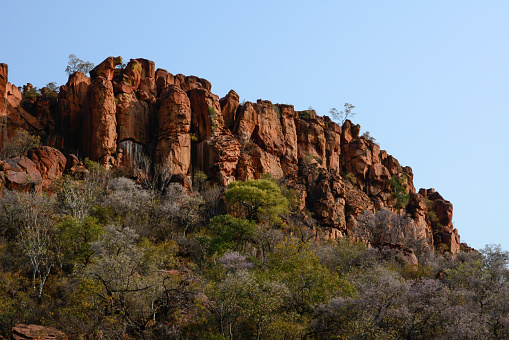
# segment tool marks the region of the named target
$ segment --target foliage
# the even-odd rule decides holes
[[[34,87],[23,91],[23,98],[29,99],[30,100],[34,100],[38,98],[41,94],[41,91],[36,87]]]
[[[291,308],[301,314],[307,313],[311,313],[314,305],[325,302],[337,294],[341,296],[349,296],[353,294],[353,287],[335,273],[328,270],[325,266],[321,265],[317,256],[305,245],[303,248],[294,241],[291,241],[282,243],[276,247],[275,251],[269,255],[269,277],[280,280],[288,287],[290,294],[289,301]]]
[[[333,120],[337,121],[340,125],[343,125],[346,121],[347,119],[351,119],[356,113],[351,111],[355,108],[355,106],[349,103],[345,103],[344,106],[344,111],[339,111],[335,108],[331,108],[329,112],[331,115]]]
[[[210,254],[217,253],[221,255],[228,251],[240,251],[244,250],[247,243],[251,240],[254,235],[255,229],[255,223],[246,219],[241,218],[237,218],[231,215],[223,215],[212,218],[208,227],[212,235],[208,245]]]
[[[74,54],[70,54],[68,58],[69,58],[68,65],[65,70],[65,71],[69,76],[75,73],[76,72],[81,72],[86,74],[94,68],[94,64],[90,62],[81,60],[82,59],[77,58]]]
[[[61,249],[61,254],[62,260],[73,265],[85,266],[89,264],[94,253],[90,246],[91,243],[96,241],[99,236],[103,231],[103,228],[99,224],[97,219],[92,217],[87,217],[81,220],[70,216],[65,216],[60,223],[56,225],[57,232],[57,236]]]
[[[10,338],[12,325],[20,322],[53,326],[65,332],[70,338],[213,339],[503,339],[509,338],[509,253],[494,245],[487,246],[479,252],[455,254],[434,252],[419,256],[418,250],[425,242],[417,232],[415,224],[406,214],[397,214],[387,210],[361,214],[357,221],[358,239],[370,240],[374,248],[345,237],[334,240],[317,239],[300,220],[300,231],[289,226],[297,215],[275,213],[284,223],[274,223],[270,209],[295,196],[295,192],[266,177],[253,183],[241,182],[230,187],[233,192],[239,185],[244,190],[225,201],[231,213],[226,215],[221,206],[222,189],[204,183],[200,191],[189,195],[177,184],[170,184],[163,193],[146,189],[131,179],[106,175],[98,164],[88,162],[91,175],[79,180],[66,177],[53,189],[54,195],[5,191],[0,199],[0,337]],[[251,220],[241,199],[253,202],[275,195],[272,206],[260,206]],[[419,258],[419,265],[412,264],[400,253],[410,246]],[[387,243],[396,245],[395,249],[382,246]]]
[[[369,141],[373,143],[376,143],[376,139],[375,138],[371,136],[369,131],[365,131],[362,135],[362,137]]]
[[[39,146],[41,142],[40,137],[35,135],[32,135],[27,131],[23,129],[17,129],[14,135],[5,143],[0,151],[0,159],[6,159],[17,156],[26,156],[29,149]]]
[[[299,111],[298,114],[299,118],[311,118],[313,117],[313,113],[312,110],[307,110],[303,111]]]
[[[40,90],[42,91],[40,91],[43,97],[51,99],[56,99],[57,96],[59,92],[59,88],[56,83],[57,82],[51,82],[47,84],[45,84],[47,85]]]
[[[393,190],[393,196],[395,200],[394,205],[394,209],[405,209],[409,202],[410,196],[407,192],[405,184],[406,180],[406,175],[404,174],[400,176],[393,176],[390,181],[392,192]]]
[[[22,254],[28,258],[31,270],[31,280],[33,288],[36,293],[39,300],[41,300],[44,286],[57,259],[58,248],[53,228],[52,217],[54,203],[52,199],[49,197],[34,193],[12,193],[9,198],[13,205],[3,205],[9,221],[13,226],[16,232],[16,246],[20,249]]]
[[[265,179],[260,179],[256,180],[248,180],[245,182],[237,181],[231,182],[224,197],[230,206],[231,211],[235,212],[241,216],[246,218],[251,221],[255,220],[258,221],[265,220],[277,223],[280,219],[279,215],[288,211],[288,200],[283,196],[279,187],[273,181]]]
[[[343,175],[343,177],[344,179],[353,185],[356,185],[357,183],[357,179],[353,173],[349,172]]]

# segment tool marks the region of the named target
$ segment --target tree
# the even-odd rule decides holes
[[[365,131],[362,135],[362,137],[371,142],[376,143],[376,139],[375,138],[371,136],[369,131]]]
[[[56,99],[57,96],[59,92],[59,87],[58,87],[56,82],[51,82],[47,84],[46,85],[46,86],[41,89],[41,93],[43,96],[43,97]]]
[[[135,161],[134,174],[144,188],[151,190],[160,194],[164,194],[167,188],[171,183],[171,179],[174,173],[175,169],[174,165],[169,165],[166,159],[157,164],[153,165],[151,160],[148,156],[144,155]]]
[[[393,176],[390,181],[391,188],[393,192],[393,196],[395,200],[394,205],[394,209],[405,209],[409,202],[410,196],[407,192],[405,182],[407,178],[405,174],[398,177]]]
[[[228,214],[226,215],[217,216],[211,219],[211,223],[208,226],[212,233],[212,237],[209,244],[209,251],[212,253],[217,253],[222,254],[228,251],[239,251],[243,250],[247,242],[251,240],[254,235],[256,224],[252,221],[234,217]]]
[[[5,159],[17,156],[25,156],[30,148],[39,146],[41,143],[40,136],[31,135],[28,131],[21,129],[17,129],[13,137],[12,137],[5,143],[0,151],[0,159]]]
[[[329,112],[334,120],[338,122],[342,125],[344,124],[347,119],[349,119],[355,115],[356,113],[351,110],[355,108],[355,106],[349,103],[345,103],[344,106],[344,111],[340,111],[340,112],[335,108],[331,108]]]
[[[94,68],[94,64],[90,62],[81,60],[82,59],[77,58],[74,54],[70,54],[68,58],[69,58],[68,65],[66,68],[65,72],[67,72],[69,76],[75,73],[76,72],[88,73],[90,71]]]
[[[158,303],[165,290],[164,275],[158,272],[158,267],[161,263],[157,257],[151,256],[145,256],[145,248],[139,246],[138,236],[132,228],[125,228],[115,225],[105,226],[105,232],[99,237],[98,241],[92,243],[91,248],[94,252],[94,256],[90,265],[86,266],[84,279],[90,279],[99,284],[97,307],[102,315],[103,322],[95,328],[105,334],[107,338],[119,338],[133,332],[139,338],[145,338],[157,316],[160,304]]]
[[[28,257],[32,272],[32,284],[39,300],[41,300],[44,286],[53,266],[56,262],[58,249],[53,228],[52,216],[53,210],[53,200],[48,196],[35,193],[11,193],[14,205],[9,207],[10,212],[8,214],[17,231],[17,243],[23,254]]]
[[[388,243],[395,244],[400,244],[413,249],[416,254],[421,255],[429,246],[424,235],[418,232],[415,222],[406,214],[397,214],[387,209],[382,209],[373,214],[367,211],[363,212],[357,219],[357,228],[355,231],[356,237],[363,241],[371,243],[374,247],[382,247]]]
[[[102,191],[101,183],[93,176],[89,176],[83,180],[79,181],[74,180],[68,176],[64,176],[61,181],[59,191],[57,197],[59,208],[63,211],[79,221],[83,221],[90,213],[94,205],[98,200],[101,195]]]
[[[206,306],[213,316],[219,327],[219,331],[223,337],[227,339],[242,338],[242,328],[245,328],[245,335],[249,335],[253,333],[251,328],[254,328],[257,339],[265,338],[269,339],[273,337],[267,335],[270,323],[279,317],[277,311],[283,304],[288,294],[288,290],[285,285],[276,280],[265,280],[252,274],[246,270],[239,270],[239,271],[228,273],[222,281],[215,283],[211,283],[207,288],[207,296],[210,300],[206,302]]]
[[[77,219],[67,215],[56,227],[57,231],[58,231],[57,236],[60,242],[60,246],[62,250],[63,259],[67,262],[84,266],[88,265],[94,253],[91,248],[90,244],[95,241],[96,241],[103,229],[98,223],[97,219],[91,217],[87,217],[82,220]]]
[[[280,281],[288,287],[289,291],[289,298],[288,305],[289,309],[295,311],[300,314],[307,314],[311,313],[315,305],[326,302],[334,296],[349,296],[353,294],[353,287],[336,273],[331,272],[324,266],[320,263],[318,258],[307,245],[297,244],[297,242],[290,241],[277,245],[274,252],[269,255],[269,269],[268,274],[269,278]]]
[[[282,195],[281,190],[273,181],[265,179],[260,179],[256,180],[238,181],[231,182],[225,195],[227,203],[230,204],[230,210],[235,213],[250,220],[268,220],[276,223],[280,221],[279,215],[288,212],[288,200]]]

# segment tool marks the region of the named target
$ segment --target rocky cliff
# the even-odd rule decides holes
[[[28,181],[35,185],[46,185],[62,174],[66,166],[65,154],[77,153],[99,162],[108,168],[121,167],[132,170],[145,156],[172,169],[175,175],[186,176],[191,180],[197,171],[203,171],[209,178],[224,186],[234,180],[245,180],[265,174],[281,179],[298,192],[302,200],[302,208],[310,211],[330,238],[352,233],[360,214],[365,210],[373,212],[385,208],[401,213],[404,209],[412,218],[417,231],[432,246],[445,245],[453,254],[460,250],[460,238],[452,223],[452,204],[432,189],[415,191],[411,167],[402,167],[397,160],[372,141],[360,136],[360,127],[347,120],[341,127],[328,117],[318,117],[314,111],[295,111],[293,106],[263,101],[240,103],[238,94],[232,90],[222,98],[212,93],[210,81],[193,76],[174,75],[163,69],[156,69],[154,62],[144,59],[131,59],[124,68],[119,68],[123,58],[109,57],[91,71],[89,77],[79,72],[70,76],[67,83],[61,87],[57,98],[50,98],[42,88],[42,95],[29,98],[7,81],[7,65],[0,63],[0,150],[19,128],[41,137],[45,146],[29,152],[28,156],[0,161],[0,187],[18,188]],[[410,200],[403,210],[397,206],[394,180],[402,186]],[[78,164],[76,157],[68,156],[67,169]],[[30,90],[31,86],[25,86],[25,92]]]

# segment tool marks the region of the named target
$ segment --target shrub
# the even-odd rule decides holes
[[[375,138],[371,136],[369,131],[365,131],[362,135],[362,137],[371,142],[376,143],[376,139]]]
[[[26,156],[28,150],[41,144],[40,138],[39,136],[31,135],[28,131],[21,129],[17,129],[15,135],[9,140],[5,143],[0,153],[0,159],[5,159],[17,156]]]
[[[394,209],[405,209],[409,202],[410,196],[406,191],[405,182],[407,178],[405,174],[398,177],[393,176],[390,182],[391,188],[393,192],[393,196],[395,200],[394,205]]]

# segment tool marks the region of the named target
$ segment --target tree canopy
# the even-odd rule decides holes
[[[280,221],[279,215],[288,211],[289,203],[287,199],[282,194],[281,190],[274,181],[266,179],[258,179],[254,180],[248,180],[244,182],[240,181],[235,181],[230,184],[225,195],[226,200],[229,205],[232,212],[251,221],[254,220],[258,221],[265,220],[276,222]]]

